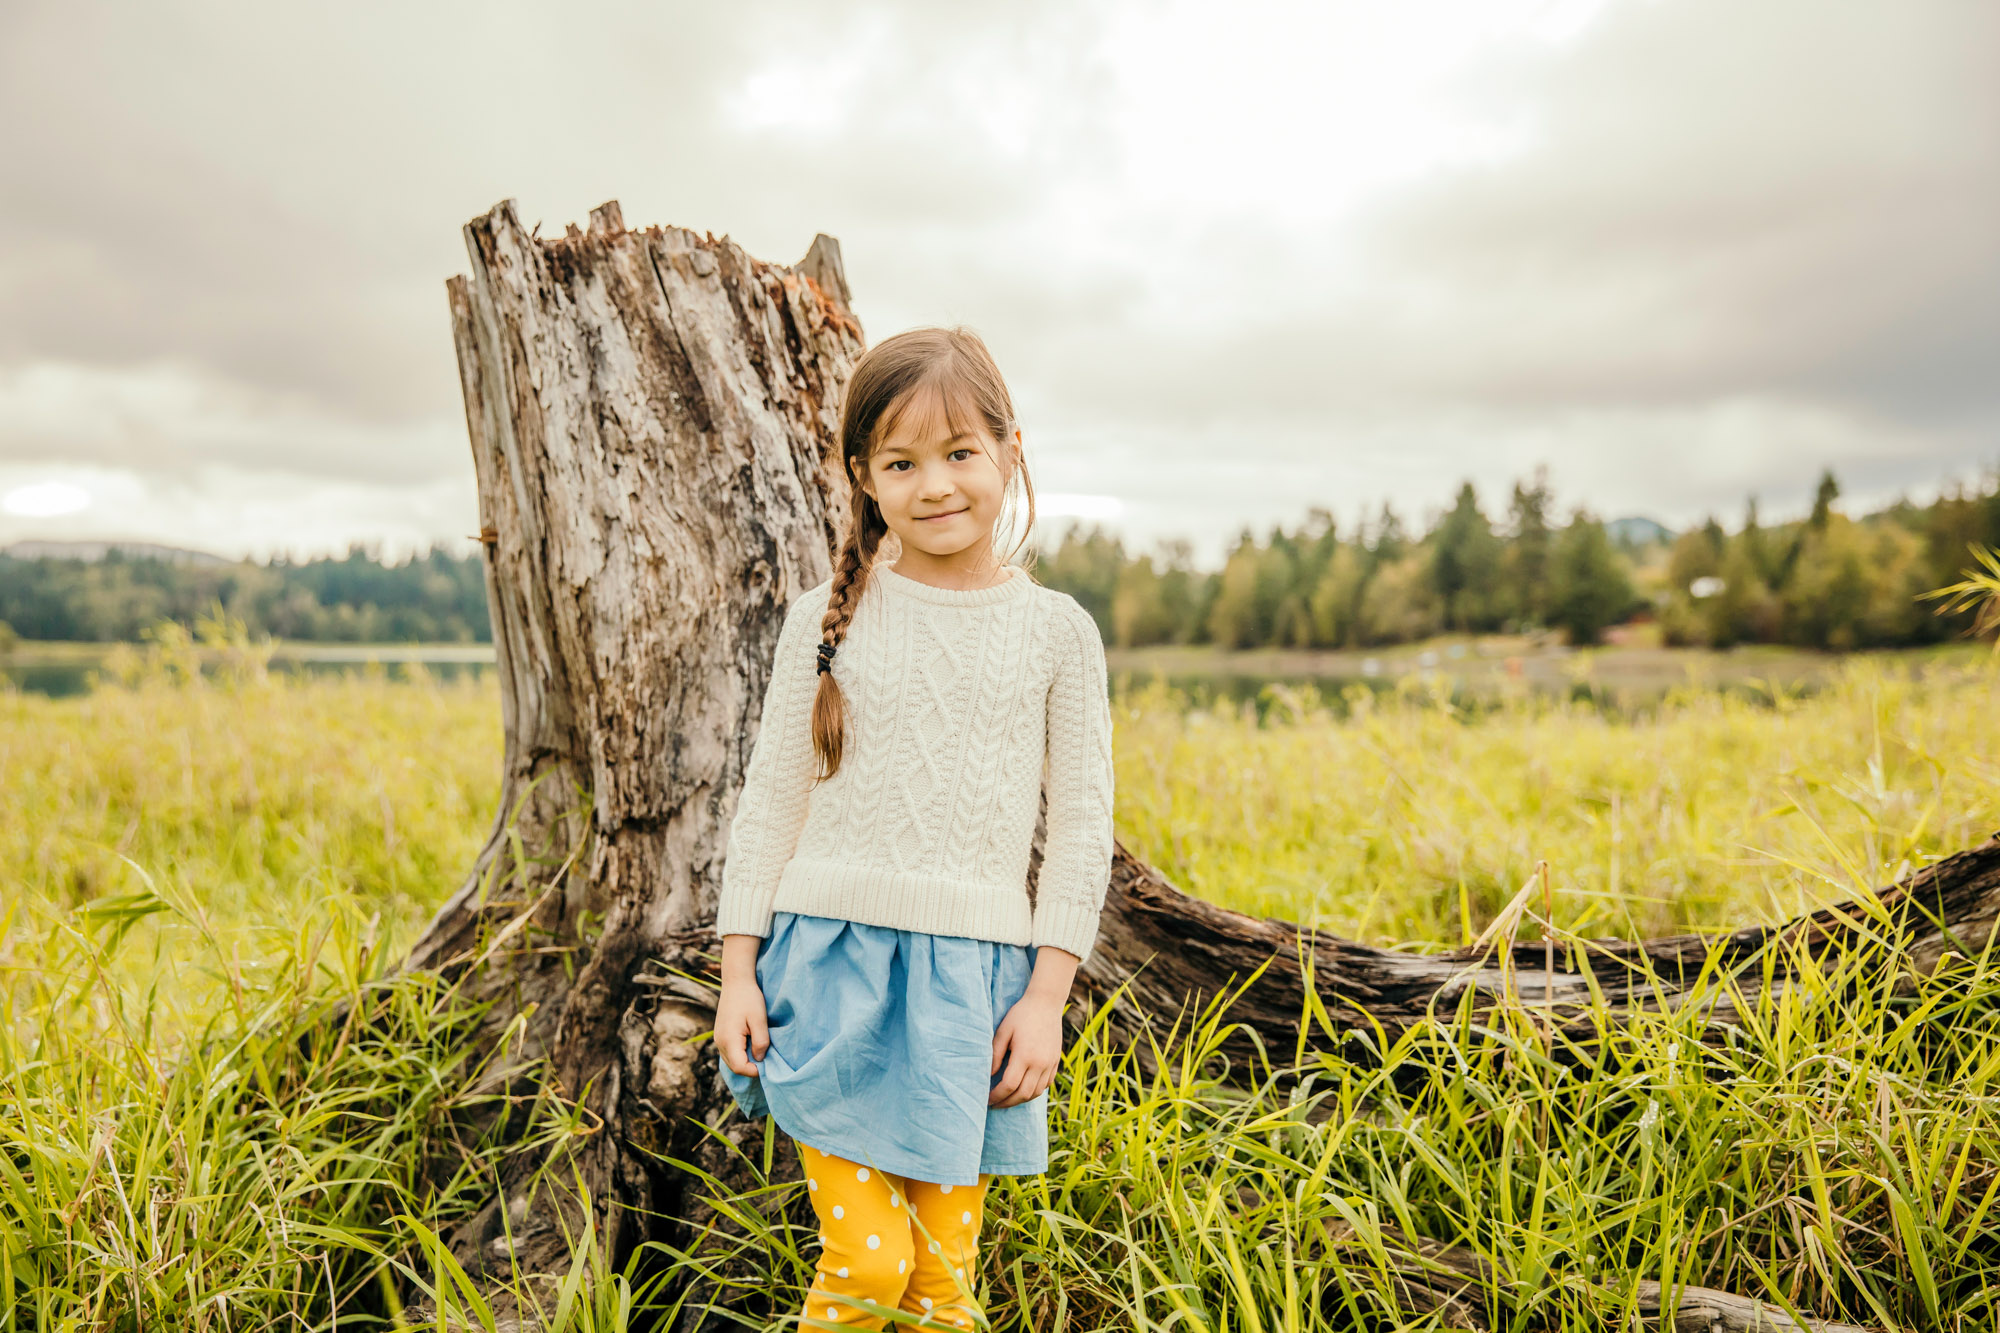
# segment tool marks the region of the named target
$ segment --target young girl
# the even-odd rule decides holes
[[[1034,508],[1008,389],[982,341],[966,329],[920,328],[889,338],[863,355],[848,384],[840,435],[852,513],[833,576],[790,604],[726,850],[717,919],[724,979],[715,1032],[730,1089],[746,1115],[769,1114],[797,1143],[823,1245],[803,1316],[817,1324],[884,1327],[863,1301],[960,1328],[973,1325],[976,1245],[986,1187],[993,1175],[1039,1173],[1047,1166],[1047,1091],[1061,1054],[1061,1017],[1077,967],[1094,943],[1112,855],[1111,732],[1102,641],[1092,618],[1069,596],[1041,587],[994,551],[1000,504],[1018,480]],[[1025,886],[1043,789],[1048,801],[1042,860],[1032,901]],[[875,563],[889,533],[901,547],[893,563]]]

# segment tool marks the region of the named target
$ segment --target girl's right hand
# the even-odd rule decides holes
[[[766,1055],[769,1043],[765,1003],[760,988],[753,981],[724,985],[717,1010],[715,1036],[722,1058],[731,1070],[741,1075],[755,1077],[760,1072],[751,1057],[760,1060]]]
[[[768,1051],[769,1041],[765,1000],[755,979],[754,966],[760,937],[731,935],[724,937],[722,985],[716,1013],[715,1038],[721,1057],[730,1070],[742,1076],[757,1077],[760,1071],[752,1059],[761,1060]]]

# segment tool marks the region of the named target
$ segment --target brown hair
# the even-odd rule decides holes
[[[1035,520],[1033,485],[1024,463],[1015,467],[1007,443],[1017,429],[1011,397],[996,363],[979,335],[964,327],[921,327],[893,335],[867,351],[857,363],[847,383],[840,434],[843,469],[850,487],[850,518],[836,560],[818,655],[825,661],[845,638],[888,526],[877,503],[859,482],[879,441],[893,431],[905,411],[925,394],[935,395],[952,435],[968,433],[975,419],[1001,450],[997,462],[1010,495],[1017,475],[1025,498],[1027,521],[1009,559],[1025,542]],[[817,781],[829,779],[838,771],[843,755],[845,700],[831,670],[820,671],[811,720],[812,740],[823,765]]]

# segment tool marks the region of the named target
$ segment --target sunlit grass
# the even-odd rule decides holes
[[[64,700],[0,693],[0,1295],[0,1329],[315,1328],[362,1328],[389,1272],[458,1291],[416,1217],[438,1226],[483,1196],[490,1145],[459,1136],[463,1011],[421,977],[383,982],[382,971],[468,868],[493,819],[500,747],[492,683],[263,675],[255,661],[197,684],[172,641],[118,668],[131,683]],[[1504,1327],[1612,1328],[1639,1278],[1728,1286],[1883,1328],[1974,1330],[1996,1326],[2000,978],[1984,963],[1893,990],[1889,972],[1852,958],[1840,983],[1797,989],[1722,1048],[1701,1049],[1684,1017],[1646,1022],[1600,1066],[1565,1075],[1533,1056],[1514,1027],[1453,1017],[1374,1062],[1315,1061],[1305,1085],[1259,1077],[1245,1093],[1216,1082],[1214,1027],[1169,1039],[1160,1076],[1097,1036],[1078,1044],[1058,1088],[1052,1172],[998,1190],[986,1280],[999,1328],[1295,1330],[1384,1326],[1380,1226],[1473,1246],[1500,1274],[1478,1297]],[[1909,672],[1881,663],[1849,665],[1809,698],[1684,690],[1638,713],[1526,698],[1469,717],[1418,691],[1342,702],[1279,694],[1260,726],[1253,708],[1185,709],[1161,690],[1120,695],[1115,708],[1119,837],[1193,893],[1377,941],[1454,946],[1479,930],[1543,857],[1552,863],[1558,923],[1579,934],[1639,934],[1782,918],[2000,829],[2000,666],[1959,662]],[[788,1185],[736,1203],[737,1239],[710,1234],[687,1260],[708,1265],[723,1247],[785,1303],[811,1259]],[[643,1292],[583,1253],[558,1328],[624,1328]]]
[[[115,983],[128,995],[158,984],[164,998],[154,1011],[159,1039],[170,1043],[185,1026],[199,1031],[229,984],[195,946],[205,932],[240,975],[297,952],[309,925],[336,918],[373,921],[371,950],[390,959],[467,870],[491,826],[497,801],[501,733],[492,685],[436,682],[417,669],[394,681],[379,670],[297,680],[261,675],[193,687],[158,663],[131,688],[107,688],[67,699],[0,691],[0,910],[10,922],[0,946],[0,984],[47,963],[40,951],[50,922],[73,909],[154,886],[186,910],[145,917],[111,963]]]
[[[1309,691],[1286,691],[1264,726],[1250,705],[1176,708],[1161,685],[1124,695],[1116,711],[1117,829],[1125,844],[1189,891],[1242,911],[1288,917],[1357,939],[1456,946],[1472,939],[1543,858],[1551,862],[1558,923],[1575,933],[1642,937],[1704,926],[1776,921],[1894,877],[1898,865],[1973,845],[2000,827],[2000,756],[1990,742],[2000,722],[2000,671],[1984,660],[1906,669],[1873,659],[1852,662],[1811,696],[1682,688],[1629,717],[1586,698],[1524,697],[1471,717],[1414,689],[1380,698],[1352,688],[1338,710]]]
[[[1222,1081],[1224,1026],[1213,1009],[1138,1048],[1115,1044],[1095,1026],[1070,1050],[1053,1102],[1052,1159],[1045,1176],[1001,1179],[990,1197],[983,1299],[994,1327],[1009,1330],[1428,1330],[1463,1326],[1440,1315],[1413,1319],[1393,1275],[1412,1268],[1411,1237],[1438,1241],[1476,1257],[1492,1274],[1461,1297],[1485,1328],[1589,1333],[1637,1326],[1642,1281],[1734,1291],[1786,1309],[1878,1328],[1972,1333],[2000,1322],[2000,1056],[1992,1026],[2000,1007],[2000,969],[1990,960],[1910,981],[1877,958],[1838,954],[1805,969],[1818,982],[1750,1003],[1734,1040],[1703,1044],[1702,997],[1743,992],[1723,978],[1707,978],[1686,1009],[1614,1026],[1598,1011],[1591,1058],[1565,1039],[1549,1059],[1536,1016],[1516,1008],[1479,1020],[1468,1005],[1353,1060],[1319,1055],[1298,1071],[1259,1066],[1235,1087]],[[775,1330],[812,1278],[814,1226],[797,1184],[766,1175],[767,1152],[737,1159],[757,1186],[735,1195],[707,1183],[719,1216],[677,1258],[705,1300],[767,1297]]]

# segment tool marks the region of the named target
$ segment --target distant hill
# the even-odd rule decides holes
[[[209,566],[231,565],[238,562],[209,552],[136,541],[93,541],[21,540],[0,549],[0,555],[25,560],[45,558],[76,560],[90,562],[102,560],[114,550],[129,558],[152,559],[178,564]]]
[[[1606,524],[1607,533],[1615,543],[1628,548],[1670,543],[1676,535],[1673,531],[1651,518],[1640,516],[1631,516],[1613,520]]]

